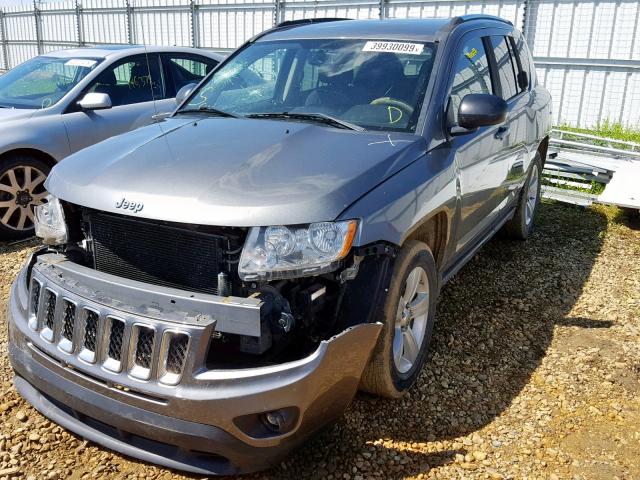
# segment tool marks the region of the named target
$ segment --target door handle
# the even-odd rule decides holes
[[[495,138],[499,140],[503,140],[509,130],[509,126],[503,126],[499,127],[494,135]]]

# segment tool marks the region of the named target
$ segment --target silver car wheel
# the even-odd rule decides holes
[[[526,196],[525,215],[525,223],[528,227],[533,220],[534,215],[537,202],[539,177],[538,167],[535,163],[532,168],[527,188]]]
[[[5,171],[0,178],[0,223],[4,226],[14,230],[25,230],[34,227],[34,207],[41,204],[47,193],[43,186],[47,176],[40,169],[30,166],[15,166]]]
[[[413,366],[417,360],[426,332],[430,301],[429,283],[426,271],[418,266],[411,271],[405,282],[404,291],[400,299],[395,324],[393,343],[393,357],[396,368],[400,374],[407,373]]]

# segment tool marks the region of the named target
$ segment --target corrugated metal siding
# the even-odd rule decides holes
[[[148,44],[189,45],[223,51],[233,50],[249,38],[281,21],[317,17],[335,17],[368,18],[447,17],[471,13],[485,13],[504,17],[523,29],[535,59],[539,79],[554,94],[554,122],[588,127],[606,119],[634,126],[640,126],[640,3],[636,0],[379,0],[192,0],[65,0],[52,3],[6,8],[0,18],[0,43],[0,70],[12,67],[40,53],[75,45],[142,43]]]

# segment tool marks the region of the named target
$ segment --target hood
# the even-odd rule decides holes
[[[6,121],[9,121],[29,118],[38,110],[30,109],[1,108],[0,109],[0,128],[2,128],[2,124]]]
[[[211,117],[199,118],[180,116],[108,140],[69,157],[55,167],[48,179],[47,188],[51,193],[69,202],[105,211],[168,221],[206,225],[249,226],[308,223],[335,219],[344,209],[385,179],[424,154],[426,146],[423,138],[410,134],[359,132],[306,123],[275,120],[243,119]]]

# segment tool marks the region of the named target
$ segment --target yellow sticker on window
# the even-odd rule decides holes
[[[471,51],[465,53],[465,56],[469,59],[473,59],[478,53],[477,49],[476,48],[472,48]]]

